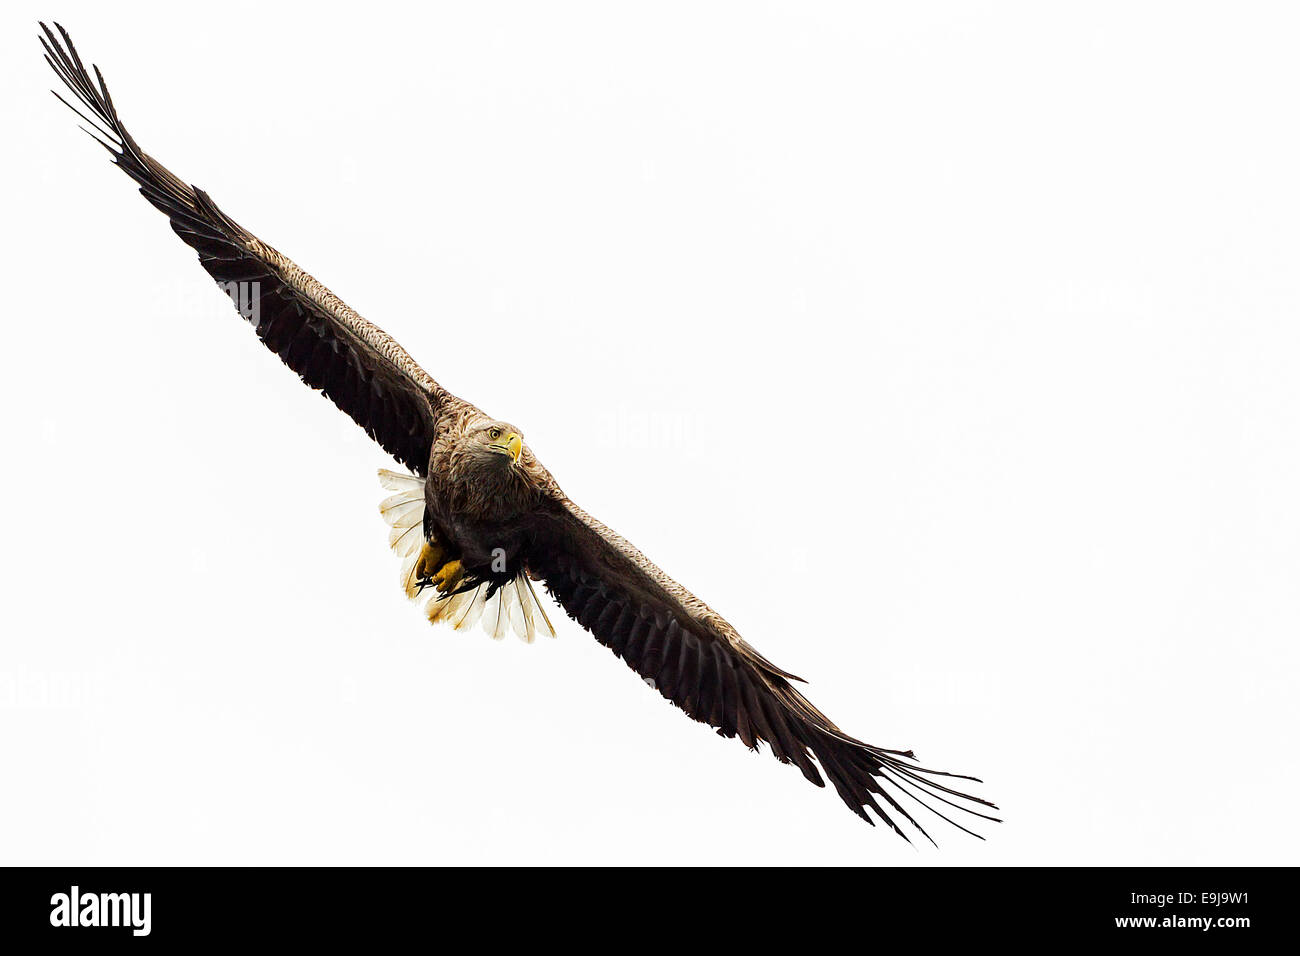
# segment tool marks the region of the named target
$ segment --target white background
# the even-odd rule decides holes
[[[1297,637],[1300,633],[1300,174],[1300,25],[1288,5],[583,3],[204,6],[9,3],[0,53],[4,107],[4,520],[0,719],[0,862],[48,864],[393,863],[1294,864]],[[55,14],[103,70],[126,122],[144,147],[394,335],[442,384],[517,424],[568,492],[720,611],[772,660],[811,679],[809,695],[848,731],[884,747],[913,747],[929,765],[978,773],[1007,818],[982,844],[936,823],[939,851],[867,827],[793,771],[685,719],[572,622],[537,646],[430,628],[401,595],[377,508],[383,452],[265,351],[184,247],[51,95],[34,21]]]

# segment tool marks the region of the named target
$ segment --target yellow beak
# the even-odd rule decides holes
[[[517,462],[521,454],[523,445],[522,440],[518,434],[512,432],[508,436],[505,443],[511,457],[513,463]]]

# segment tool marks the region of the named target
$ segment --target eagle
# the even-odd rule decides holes
[[[63,26],[40,24],[45,58],[79,106],[52,92],[88,124],[82,129],[99,142],[229,294],[260,340],[308,385],[330,399],[406,470],[380,470],[380,483],[390,493],[380,504],[391,548],[401,558],[400,579],[405,594],[421,605],[429,621],[463,629],[479,624],[498,640],[511,631],[526,641],[556,632],[535,582],[571,617],[677,708],[754,751],[764,742],[779,762],[796,765],[809,782],[824,788],[826,778],[849,809],[874,826],[879,821],[910,842],[901,822],[935,842],[907,808],[917,804],[968,834],[984,838],[935,804],[991,821],[994,804],[957,788],[977,778],[924,768],[911,752],[871,746],[843,732],[794,686],[804,681],[761,655],[718,613],[662,571],[639,550],[571,500],[527,444],[520,426],[494,418],[443,388],[391,337],[353,310],[297,264],[230,218],[201,188],[187,184],[142,150],[121,120],[98,66],[88,71]]]

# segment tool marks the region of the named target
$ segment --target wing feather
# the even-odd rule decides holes
[[[879,820],[906,838],[895,817],[930,837],[885,785],[938,814],[923,797],[941,800],[974,816],[997,819],[974,809],[976,805],[996,809],[988,801],[939,784],[931,776],[948,776],[979,782],[974,778],[936,772],[917,766],[911,753],[879,748],[849,737],[812,705],[791,683],[800,679],[773,664],[746,643],[724,619],[648,560],[637,549],[555,490],[537,516],[535,545],[528,555],[529,567],[568,613],[664,696],[694,719],[711,725],[723,737],[738,737],[751,749],[765,742],[779,761],[796,765],[806,779],[821,788],[828,777],[837,794],[855,813],[872,824]],[[961,829],[972,832],[944,815],[939,815]],[[930,785],[952,798],[924,789]]]
[[[116,162],[138,185],[143,197],[169,217],[174,232],[198,253],[201,266],[230,292],[261,340],[310,386],[321,391],[396,459],[423,477],[442,408],[463,404],[444,390],[387,334],[360,316],[300,267],[230,219],[202,190],[186,184],[141,149],[121,121],[98,67],[92,79],[65,29],[55,23],[58,35],[42,22],[45,58],[82,108],[58,97],[96,130]]]

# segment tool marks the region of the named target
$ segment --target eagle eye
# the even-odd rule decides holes
[[[490,439],[495,440],[499,439],[502,433],[501,429],[497,427],[492,427],[489,431],[489,435]]]

